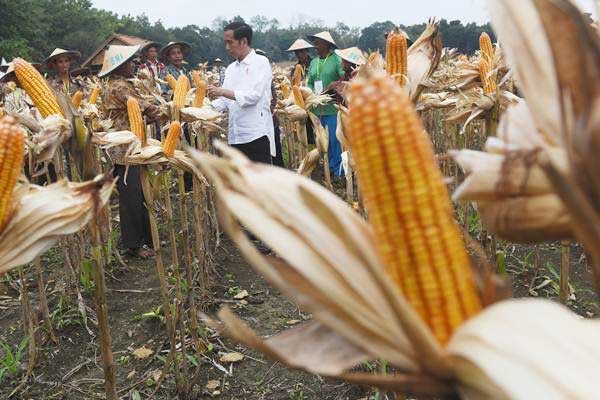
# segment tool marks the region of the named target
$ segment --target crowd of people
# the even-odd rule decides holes
[[[253,30],[247,23],[232,22],[223,29],[223,41],[232,61],[226,68],[222,59],[213,60],[213,73],[219,78],[207,87],[207,95],[214,109],[228,113],[228,142],[253,161],[283,166],[279,127],[273,111],[277,101],[271,65],[264,51],[252,48]],[[104,119],[113,120],[112,130],[129,130],[127,99],[131,97],[137,99],[147,124],[154,124],[159,118],[159,108],[140,93],[130,80],[143,70],[154,79],[157,87],[167,99],[172,95],[172,88],[165,82],[168,74],[176,79],[184,73],[192,83],[191,68],[185,60],[193,50],[186,42],[171,42],[165,45],[155,42],[149,42],[141,46],[110,45],[105,51],[103,65],[96,77],[103,79],[99,111]],[[329,163],[335,177],[341,177],[341,145],[336,137],[337,111],[336,104],[345,104],[344,83],[351,79],[357,67],[366,61],[359,48],[338,49],[335,40],[329,32],[321,32],[293,42],[288,51],[295,54],[297,64],[301,66],[306,85],[317,94],[330,94],[331,100],[310,110],[318,116],[323,126],[329,129]],[[144,258],[152,257],[150,228],[139,176],[139,167],[118,165],[114,165],[114,174],[118,177],[119,203],[122,244],[132,256]],[[83,81],[77,77],[92,74],[88,68],[72,68],[82,55],[77,51],[56,48],[42,64],[33,64],[40,70],[45,66],[49,73],[48,83],[57,92],[72,96],[82,88]],[[25,107],[29,99],[20,88],[11,63],[2,62],[0,70],[3,74],[0,80],[2,86],[12,85],[11,90],[0,90],[4,110],[17,112]],[[187,190],[192,186],[192,176],[186,178]],[[189,132],[184,129],[186,140],[190,141]]]

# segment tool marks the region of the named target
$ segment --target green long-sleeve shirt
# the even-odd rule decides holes
[[[309,67],[307,85],[314,91],[316,81],[322,81],[323,85],[323,90],[325,90],[330,83],[337,81],[344,75],[341,58],[332,52],[329,55],[323,58],[314,58],[311,62]],[[332,101],[322,106],[316,106],[312,111],[318,116],[336,115],[337,111],[335,107],[335,101]]]

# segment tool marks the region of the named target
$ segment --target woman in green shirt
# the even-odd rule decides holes
[[[330,33],[325,31],[308,37],[313,43],[317,52],[318,57],[312,60],[309,67],[307,85],[317,94],[328,93],[333,94],[332,87],[344,74],[340,57],[333,52],[337,46]],[[329,147],[328,152],[330,169],[336,178],[342,176],[341,163],[341,145],[337,139],[336,135],[337,123],[337,110],[335,107],[335,102],[333,99],[322,106],[317,106],[311,110],[318,116],[323,126],[328,128],[329,136]]]

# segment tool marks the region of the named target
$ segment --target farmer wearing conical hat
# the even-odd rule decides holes
[[[225,72],[226,68],[225,68],[223,60],[220,58],[216,58],[213,62],[213,72],[219,75],[219,85],[221,86],[223,83],[225,76]]]
[[[289,52],[294,52],[296,57],[297,61],[293,68],[291,73],[293,78],[293,76],[296,65],[301,65],[303,68],[304,74],[302,78],[303,80],[308,71],[310,64],[312,60],[309,52],[314,46],[307,41],[300,38],[295,41],[286,51]]]
[[[149,42],[142,46],[140,51],[143,58],[141,66],[140,64],[140,69],[148,69],[153,77],[156,78],[160,77],[165,67],[165,64],[159,60],[160,43],[155,42]]]
[[[10,112],[19,113],[33,105],[33,103],[25,91],[21,88],[15,73],[14,70],[13,63],[6,63],[6,68],[2,77],[0,77],[0,99],[3,103],[3,107],[5,111]]]
[[[317,34],[309,36],[308,39],[313,42],[318,55],[318,57],[312,60],[309,67],[307,86],[317,94],[333,94],[333,88],[329,86],[340,79],[344,74],[341,58],[332,51],[338,46],[329,32],[324,31]],[[330,169],[338,179],[342,175],[341,165],[341,145],[336,136],[337,120],[337,110],[335,106],[335,102],[333,100],[321,105],[317,106],[310,110],[316,114],[319,118],[323,127],[328,128],[329,136],[329,147],[328,152]]]
[[[193,82],[191,75],[184,58],[190,54],[191,50],[191,46],[185,42],[170,42],[160,50],[159,59],[165,63],[165,67],[162,72],[161,77],[163,79],[170,73],[176,80],[182,74],[186,74],[190,80],[190,82]],[[170,91],[168,85],[163,85],[163,91],[166,92]]]
[[[366,59],[362,51],[357,46],[345,49],[336,49],[335,52],[342,60],[342,67],[344,71],[344,75],[336,82],[329,85],[335,94],[337,104],[346,105],[346,91],[349,81],[353,79],[356,74],[359,66],[366,63]]]
[[[74,81],[70,74],[72,64],[80,58],[80,53],[72,50],[65,50],[57,47],[46,60],[46,66],[54,72],[54,77],[48,81],[52,88],[57,91],[72,96],[76,91],[80,89],[80,85]]]
[[[133,72],[134,66],[132,60],[138,51],[140,46],[122,46],[112,45],[106,50],[102,69],[98,75],[99,78],[109,77],[102,93],[102,105],[100,109],[103,118],[113,120],[113,131],[130,130],[129,120],[127,110],[127,98],[132,97],[137,99],[141,110],[148,123],[155,121],[160,115],[158,107],[144,99],[130,80],[134,76]],[[154,252],[148,247],[152,242],[148,213],[145,205],[140,178],[140,166],[128,166],[127,175],[125,166],[117,163],[114,169],[114,175],[118,177],[119,209],[122,244],[128,251],[129,255],[145,258],[154,256]]]

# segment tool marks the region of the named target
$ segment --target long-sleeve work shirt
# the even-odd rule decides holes
[[[235,100],[231,100],[224,97],[220,97],[212,102],[213,106],[220,111],[228,110],[229,114],[228,139],[229,144],[242,144],[251,142],[263,136],[267,136],[269,140],[271,156],[275,156],[274,126],[270,106],[272,96],[271,92],[272,74],[270,63],[266,57],[256,54],[253,49],[242,61],[235,61],[228,66],[225,72],[225,77],[222,87],[234,92]]]

